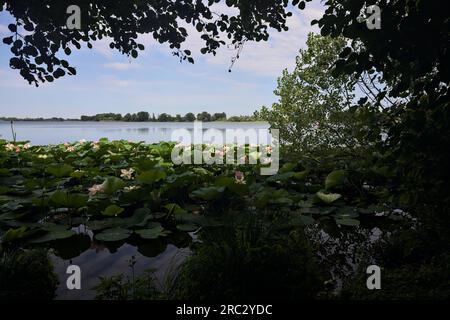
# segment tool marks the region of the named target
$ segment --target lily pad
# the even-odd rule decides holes
[[[168,231],[163,228],[163,227],[159,225],[148,229],[145,229],[137,230],[136,233],[145,239],[155,239],[159,237],[160,236],[166,236],[168,233]]]
[[[47,242],[64,239],[69,238],[75,235],[76,233],[72,230],[65,230],[61,229],[59,230],[52,230],[48,232],[44,235],[38,238],[31,240],[30,243],[42,243]]]
[[[20,238],[23,237],[27,229],[27,227],[25,226],[21,226],[21,227],[14,229],[9,229],[2,237],[2,242],[10,242]]]
[[[326,177],[325,183],[325,187],[327,190],[341,185],[344,181],[345,175],[345,171],[343,170],[336,170],[332,172]]]
[[[78,208],[82,207],[86,205],[88,199],[87,195],[79,194],[69,194],[68,192],[60,190],[56,190],[50,197],[50,201],[54,204],[61,206],[73,208]]]
[[[308,172],[309,171],[305,170],[300,172],[295,172],[293,175],[294,178],[298,180],[304,180],[306,177]]]
[[[166,173],[164,171],[154,169],[156,170],[150,170],[142,172],[137,178],[137,180],[143,183],[150,184],[151,184],[165,178],[166,177]]]
[[[149,219],[153,218],[152,217],[150,209],[143,207],[145,208],[140,208],[135,210],[134,215],[129,218],[126,219],[126,222],[127,228],[138,227],[144,227]]]
[[[192,192],[191,196],[195,198],[199,198],[208,201],[217,199],[221,196],[225,189],[225,187],[221,186],[223,187],[207,187],[201,188]]]
[[[288,172],[286,172],[273,175],[266,179],[266,181],[275,182],[277,181],[284,182],[288,180],[292,177],[294,176],[294,172],[290,171]]]
[[[112,194],[121,189],[125,186],[125,184],[123,180],[119,178],[115,177],[107,177],[103,183],[102,186],[103,191],[108,194]]]
[[[102,230],[104,229],[117,227],[121,225],[121,223],[120,219],[112,218],[108,218],[110,219],[88,221],[86,224],[87,228],[94,231]]]
[[[73,167],[69,165],[65,164],[52,164],[47,167],[47,172],[48,172],[58,178],[65,177],[69,176],[72,172],[73,171]]]
[[[130,235],[131,231],[121,228],[114,228],[110,229],[107,229],[96,235],[95,234],[95,239],[101,241],[108,242],[119,241],[127,239]]]
[[[169,212],[169,214],[176,214],[174,215],[183,214],[187,212],[187,211],[182,208],[178,205],[174,203],[171,203],[164,206]]]
[[[331,203],[337,200],[342,197],[340,194],[334,193],[325,193],[322,191],[318,191],[316,194],[317,197],[322,201],[326,203]]]
[[[291,224],[294,225],[310,225],[315,223],[315,219],[310,216],[306,215],[301,215],[298,217],[296,217],[291,220]]]
[[[102,210],[102,215],[107,216],[116,216],[123,212],[124,210],[124,209],[114,204],[109,206],[103,211]]]
[[[179,224],[176,226],[178,230],[186,232],[191,232],[196,231],[199,227],[193,224]]]

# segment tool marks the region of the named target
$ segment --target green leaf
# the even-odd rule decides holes
[[[221,196],[225,189],[225,187],[206,187],[193,191],[191,194],[192,197],[197,198],[203,199],[208,201],[217,199]]]
[[[310,216],[305,215],[301,215],[300,218],[301,222],[305,225],[310,225],[315,223],[315,219]]]
[[[17,31],[17,27],[16,25],[11,23],[11,24],[8,25],[8,29],[12,32],[16,32]]]
[[[88,196],[83,194],[69,194],[68,197],[68,201],[67,206],[73,208],[80,208],[86,206],[88,200]]]
[[[300,172],[295,172],[293,175],[294,178],[298,180],[304,180],[306,177],[308,172],[309,171],[305,170]]]
[[[137,180],[143,183],[150,184],[151,184],[165,178],[166,177],[166,173],[164,171],[160,170],[151,170],[143,172],[137,177]]]
[[[334,193],[325,193],[322,191],[318,191],[316,194],[317,197],[322,201],[326,203],[331,203],[337,200],[342,197],[340,194]]]
[[[179,224],[176,226],[178,230],[186,232],[191,232],[196,231],[199,227],[193,224]]]
[[[337,186],[341,186],[344,181],[345,175],[345,171],[343,170],[336,170],[332,172],[326,177],[325,184],[325,188],[328,190]]]
[[[113,228],[111,229],[107,229],[100,233],[94,236],[96,240],[108,242],[119,241],[127,239],[130,235],[131,231],[121,228]]]
[[[56,190],[50,197],[50,201],[54,204],[62,206],[66,206],[67,204],[67,192],[66,192],[60,190]]]
[[[47,242],[64,239],[70,238],[76,234],[73,230],[68,230],[61,229],[57,230],[52,230],[50,231],[46,234],[38,238],[31,240],[30,243],[42,243]]]
[[[47,172],[48,172],[58,178],[70,176],[73,170],[73,167],[69,165],[65,164],[52,164],[47,167]]]
[[[294,172],[286,172],[282,173],[273,175],[266,179],[266,181],[270,181],[273,182],[277,181],[281,181],[281,182],[289,180],[294,174]]]
[[[124,211],[124,209],[114,204],[109,206],[103,211],[102,210],[102,215],[107,216],[116,216]]]
[[[163,226],[158,225],[148,229],[137,230],[136,233],[145,239],[155,239],[159,237],[160,236],[166,236],[169,232],[162,227]]]
[[[125,186],[125,185],[124,181],[119,178],[115,177],[107,177],[105,181],[103,182],[102,187],[105,193],[110,194],[112,194],[121,189]]]
[[[150,209],[146,208],[138,208],[140,209],[136,209],[132,217],[128,218],[127,223],[127,227],[144,227],[147,223],[148,220],[152,217]]]
[[[38,197],[40,198],[35,197],[37,198],[32,198],[32,203],[37,207],[44,207],[48,206],[49,202],[49,198],[45,197],[46,198]]]
[[[283,173],[293,171],[296,165],[296,163],[290,162],[286,163],[279,169],[280,174],[281,173]]]
[[[61,206],[73,208],[79,208],[85,206],[87,203],[88,198],[87,195],[81,194],[69,194],[65,191],[60,190],[56,190],[50,197],[50,201],[54,204]]]
[[[178,205],[174,203],[171,203],[164,206],[169,212],[168,214],[170,215],[173,214],[177,215],[179,214],[183,214],[187,212],[187,211],[183,209]]]
[[[227,187],[232,185],[236,183],[235,182],[234,178],[226,176],[220,176],[218,177],[217,177],[214,183],[217,186],[222,186]]]
[[[14,229],[12,228],[7,231],[3,236],[2,238],[2,242],[10,242],[18,239],[24,236],[25,232],[26,232],[27,228],[26,226],[21,226],[21,227]]]
[[[97,231],[110,228],[118,227],[121,223],[120,219],[118,218],[109,218],[111,219],[100,220],[88,221],[86,224],[87,228],[93,231]]]
[[[7,37],[3,38],[3,43],[8,44],[6,45],[10,45],[13,41],[13,36],[9,36],[11,37]]]

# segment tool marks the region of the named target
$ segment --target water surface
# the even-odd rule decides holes
[[[162,141],[173,141],[172,134],[176,129],[186,129],[191,132],[194,127],[194,122],[92,122],[88,121],[84,122],[80,121],[18,121],[13,123],[17,141],[29,140],[34,145],[54,144],[78,141],[82,139],[93,141],[106,137],[110,140],[118,140],[122,139],[136,141],[144,141],[148,143],[156,143]],[[202,122],[203,130],[211,129],[215,129],[223,133],[227,130],[242,130],[240,135],[243,135],[248,129],[263,130],[268,129],[269,125],[264,122]],[[0,138],[8,140],[12,140],[12,135],[10,122],[6,121],[0,121]]]

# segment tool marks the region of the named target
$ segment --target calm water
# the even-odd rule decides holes
[[[111,140],[118,140],[122,139],[136,141],[144,141],[149,143],[153,143],[163,141],[173,141],[172,135],[176,129],[187,129],[191,134],[194,127],[194,123],[160,122],[162,123],[142,122],[85,122],[71,121],[57,122],[49,121],[35,122],[19,121],[14,123],[14,127],[18,141],[29,140],[34,145],[53,144],[77,141],[83,139],[93,141],[105,137]],[[232,130],[265,129],[269,127],[267,123],[261,122],[210,122],[202,124],[203,130],[211,129],[215,129],[223,133],[228,129]],[[0,138],[8,140],[12,140],[10,122],[0,121]]]

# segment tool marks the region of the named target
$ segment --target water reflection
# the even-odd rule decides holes
[[[78,226],[77,231],[86,231],[67,239],[57,241],[52,244],[52,259],[55,271],[59,279],[59,285],[56,292],[56,299],[91,299],[95,298],[95,291],[91,289],[98,283],[100,277],[108,277],[120,274],[130,275],[131,270],[127,261],[134,255],[137,261],[134,267],[136,275],[142,274],[147,269],[156,269],[155,277],[161,285],[170,274],[190,253],[189,245],[193,239],[186,233],[173,233],[167,237],[153,240],[143,240],[138,237],[131,237],[125,241],[109,242],[105,243],[93,240],[91,231]],[[66,273],[67,267],[72,264],[79,265],[82,275],[81,280],[82,290],[69,290],[66,286],[66,281],[69,275]]]
[[[122,273],[129,274],[130,270],[128,262],[131,256],[135,256],[137,260],[135,267],[136,274],[142,274],[145,270],[152,269],[156,269],[155,277],[162,283],[167,274],[168,270],[172,270],[173,266],[182,261],[188,254],[188,249],[179,248],[171,244],[165,245],[161,253],[151,258],[146,257],[139,251],[137,247],[127,244],[123,244],[112,253],[107,250],[101,250],[89,249],[73,259],[65,260],[57,256],[52,256],[55,271],[58,275],[60,283],[56,292],[56,299],[93,299],[95,296],[95,291],[91,289],[98,283],[99,277],[108,277]],[[66,286],[66,281],[68,276],[66,273],[67,267],[72,264],[78,265],[81,270],[81,282],[82,286],[81,290],[69,290]]]
[[[16,133],[18,140],[28,140],[35,145],[63,143],[67,141],[71,142],[83,139],[90,140],[97,140],[103,137],[106,137],[111,140],[118,140],[123,139],[137,141],[144,141],[148,143],[154,143],[162,141],[170,141],[172,133],[176,130],[181,129],[185,129],[189,132],[193,133],[194,123],[181,123],[177,122],[157,123],[148,122],[144,123],[110,122],[87,122],[75,121],[53,122],[49,121],[37,122],[21,122],[19,121],[14,123]],[[269,124],[261,122],[210,122],[201,124],[203,132],[209,129],[216,129],[223,133],[228,129],[234,130],[239,129],[245,131],[249,129],[267,129]],[[0,121],[0,138],[12,140],[11,134],[11,130],[9,122]]]

